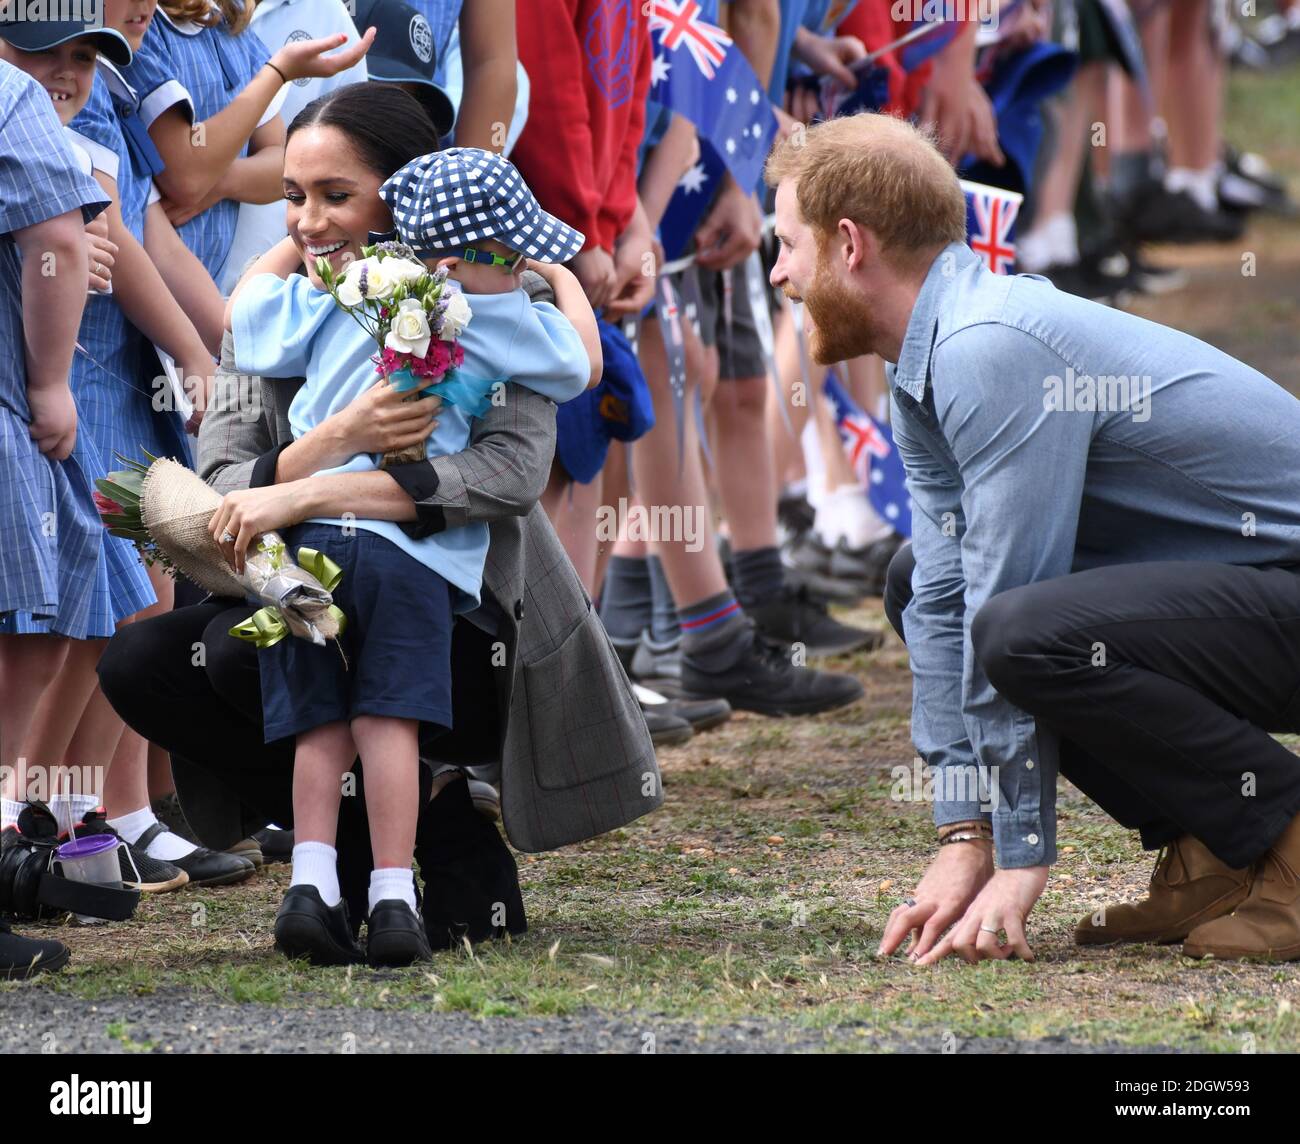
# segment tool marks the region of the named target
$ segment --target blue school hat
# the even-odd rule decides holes
[[[356,27],[363,32],[372,25],[376,30],[376,37],[365,59],[368,78],[372,81],[417,85],[417,92],[412,93],[424,106],[440,136],[449,135],[454,126],[457,112],[447,92],[433,80],[439,64],[433,30],[424,14],[402,0],[358,0],[353,15]]]
[[[124,67],[131,63],[132,53],[128,42],[120,32],[103,26],[101,20],[66,20],[20,19],[12,12],[0,17],[0,37],[19,50],[32,52],[49,50],[70,40],[82,38],[90,40],[99,53],[116,65]]]
[[[570,477],[580,483],[588,483],[599,473],[605,462],[610,440],[634,441],[653,428],[655,421],[651,396],[638,360],[621,328],[602,319],[598,321],[604,365],[603,376],[597,386],[558,406],[556,456]]]
[[[542,209],[515,166],[497,154],[476,148],[456,147],[419,157],[400,169],[381,186],[379,193],[390,209],[401,240],[427,256],[454,251],[490,237],[538,262],[564,263],[581,251],[586,236]]]

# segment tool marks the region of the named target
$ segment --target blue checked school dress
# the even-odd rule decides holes
[[[91,496],[90,479],[79,463],[85,448],[60,464],[42,455],[29,433],[31,414],[27,394],[26,354],[22,320],[22,263],[14,233],[78,209],[86,222],[100,213],[109,200],[98,185],[80,169],[46,91],[23,72],[0,61],[0,555],[0,632],[14,634],[18,619],[50,620],[52,629],[63,635],[82,626],[95,598],[103,533]]]
[[[249,30],[233,36],[224,23],[211,27],[174,22],[159,7],[132,62],[121,74],[138,94],[139,115],[147,129],[166,109],[185,99],[189,102],[192,122],[202,122],[221,112],[271,58],[257,34]],[[217,282],[232,246],[239,209],[239,203],[226,198],[178,228],[178,234]],[[239,156],[247,156],[246,143]],[[274,113],[269,111],[263,122]]]

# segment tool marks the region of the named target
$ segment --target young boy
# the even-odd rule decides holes
[[[348,618],[341,642],[348,666],[337,650],[290,638],[259,652],[266,742],[296,735],[294,790],[295,839],[293,883],[276,918],[276,940],[285,953],[327,963],[356,960],[359,952],[339,942],[343,929],[325,913],[339,897],[333,845],[343,778],[359,752],[364,767],[374,866],[369,896],[367,959],[372,965],[406,964],[430,954],[418,917],[411,863],[418,806],[418,758],[421,738],[451,726],[450,646],[453,614],[477,607],[487,544],[487,526],[472,525],[414,539],[394,521],[310,519],[284,535],[292,552],[302,544],[326,553],[344,569],[334,598]],[[593,367],[584,340],[595,338],[595,322],[575,278],[558,266],[547,271],[559,306],[531,304],[519,281],[528,256],[545,263],[564,261],[581,248],[582,236],[542,210],[512,165],[492,152],[462,147],[421,157],[397,172],[379,190],[394,215],[398,237],[434,267],[445,266],[464,291],[472,316],[459,338],[465,361],[447,380],[487,398],[502,381],[523,385],[563,402],[587,387]],[[373,343],[349,314],[303,276],[284,280],[264,273],[244,281],[230,309],[236,364],[241,371],[306,377],[288,412],[297,439],[374,385]],[[425,455],[448,455],[467,448],[471,417],[461,405],[443,404]],[[380,458],[361,454],[325,473],[374,470]]]

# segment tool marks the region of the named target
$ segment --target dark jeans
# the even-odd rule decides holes
[[[101,686],[108,700],[130,727],[172,753],[183,809],[199,837],[212,845],[227,846],[267,822],[292,826],[293,739],[263,743],[261,690],[256,647],[229,635],[229,628],[249,616],[253,607],[228,600],[215,600],[178,609],[122,628],[111,638],[98,666]],[[480,765],[498,761],[500,726],[490,637],[464,619],[455,623],[452,650],[454,731],[437,737],[437,760],[464,765]],[[372,862],[360,762],[356,797],[342,799],[337,840],[341,883],[351,902],[359,889],[362,902]],[[431,774],[421,767],[422,806],[426,806]],[[210,798],[185,801],[186,788],[212,792]],[[200,783],[185,784],[184,772],[195,770]],[[428,839],[417,828],[417,852]]]
[[[1140,832],[1144,848],[1153,849],[1189,832],[1231,867],[1245,867],[1259,858],[1300,810],[1300,760],[1269,733],[1300,731],[1300,569],[1169,561],[1092,569],[1006,591],[988,601],[971,624],[974,653],[998,693],[1061,737],[1060,764],[1064,775],[1118,822]],[[890,564],[884,601],[888,618],[904,641],[903,611],[912,595],[913,551],[908,544]]]

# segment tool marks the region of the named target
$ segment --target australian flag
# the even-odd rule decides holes
[[[991,272],[999,274],[1010,274],[1014,272],[1016,248],[1014,234],[1018,213],[1023,197],[1016,192],[963,180],[961,186],[966,197],[968,230],[967,241],[971,248],[980,255]]]
[[[904,465],[895,447],[890,428],[857,405],[832,372],[828,372],[824,384],[824,391],[834,408],[837,427],[856,476],[865,487],[871,507],[903,537],[911,537],[911,501],[906,490]]]
[[[706,18],[716,12],[716,0],[706,10],[698,0],[647,0],[653,53],[651,100],[690,120],[697,130],[701,147],[701,160],[684,176],[665,213],[660,235],[669,260],[682,254],[712,198],[723,171],[729,171],[739,185],[750,190],[757,188],[777,124],[766,92],[746,58],[722,29]]]

